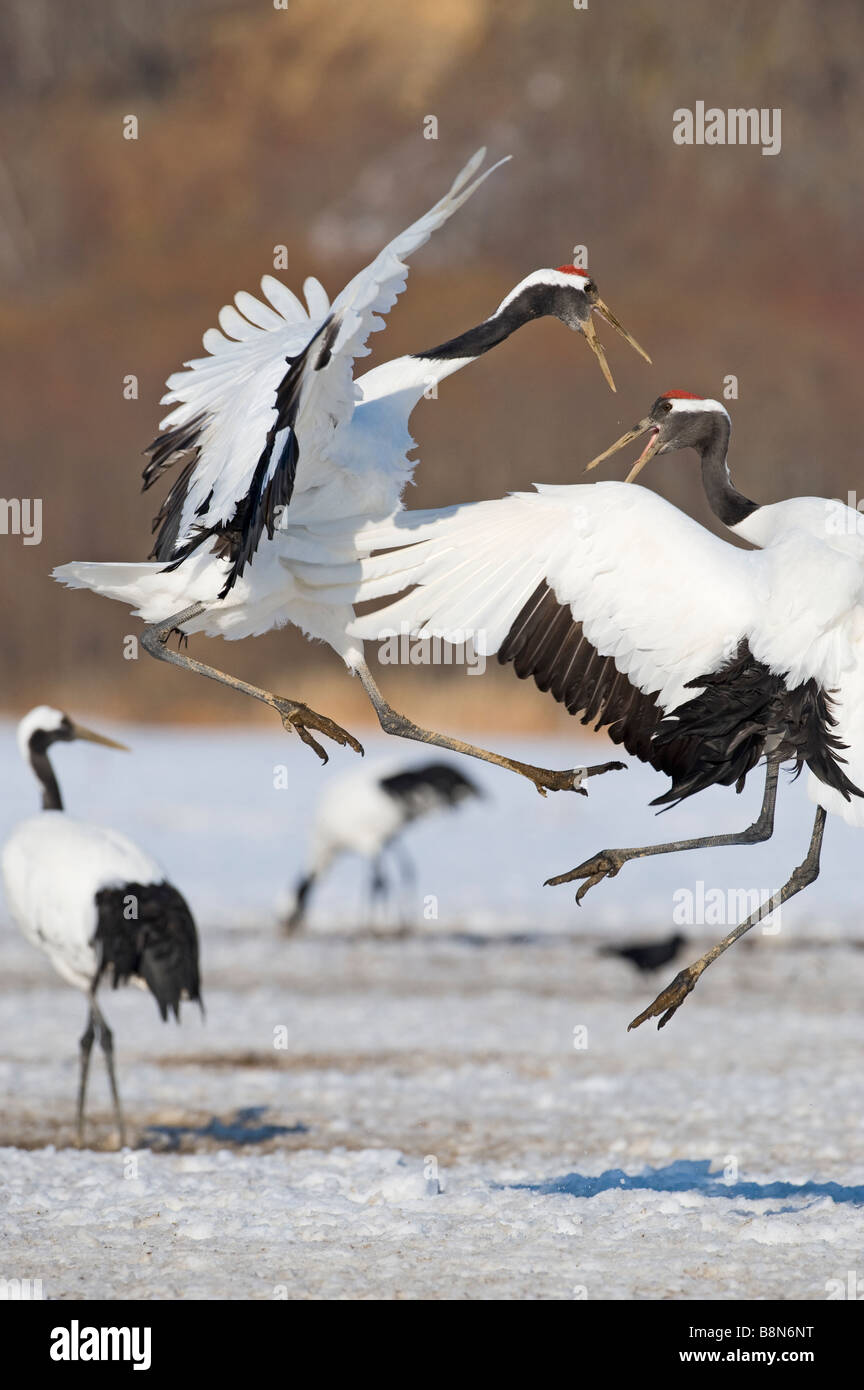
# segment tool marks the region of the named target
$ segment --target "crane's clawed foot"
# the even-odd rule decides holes
[[[548,879],[543,886],[555,886],[579,879],[584,879],[576,895],[576,904],[580,904],[586,894],[605,878],[614,878],[630,857],[623,852],[616,850],[604,850],[585,861],[579,866],[568,872]]]
[[[328,761],[328,754],[315,737],[312,730],[332,740],[341,746],[348,746],[361,755],[365,754],[364,749],[357,739],[329,718],[319,714],[303,703],[276,698],[273,705],[282,718],[283,728],[297,732],[303,742],[314,750],[325,765]]]
[[[657,1025],[659,1029],[664,1027],[671,1019],[678,1009],[694,988],[705,966],[705,962],[699,961],[679,972],[671,983],[657,997],[650,1006],[635,1018],[628,1026],[628,1031],[638,1027],[648,1019],[662,1014]]]
[[[515,768],[532,781],[540,794],[545,796],[547,791],[571,791],[587,796],[587,789],[582,785],[586,777],[602,774],[609,771],[626,770],[626,764],[619,761],[612,761],[603,764],[560,771],[542,769],[523,764],[514,764]]]
[[[548,791],[571,791],[584,796],[588,795],[587,789],[581,785],[584,775],[584,769],[568,769],[561,771],[548,770],[525,766],[518,769],[534,784],[539,794],[545,797]]]

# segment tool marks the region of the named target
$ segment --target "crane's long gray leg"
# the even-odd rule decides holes
[[[279,713],[284,728],[296,731],[304,743],[315,751],[324,764],[328,761],[327,753],[309,730],[314,730],[342,746],[347,745],[362,755],[363,747],[353,736],[327,717],[319,714],[303,703],[277,696],[270,692],[254,686],[198,661],[181,652],[170,649],[167,644],[172,632],[182,630],[182,624],[198,617],[206,611],[206,605],[197,603],[160,622],[148,624],[143,628],[141,642],[148,654],[159,660],[168,662],[207,677],[269,705]]]
[[[394,856],[398,862],[400,870],[402,897],[402,907],[400,911],[401,921],[400,930],[402,934],[407,934],[410,929],[410,923],[405,911],[406,901],[413,906],[414,891],[417,883],[417,871],[414,859],[401,843],[397,839],[392,846]]]
[[[817,811],[808,852],[804,860],[793,872],[786,884],[768,901],[764,903],[731,932],[695,962],[679,973],[667,988],[658,995],[654,1002],[628,1025],[628,1031],[639,1026],[649,1018],[662,1014],[658,1024],[658,1029],[666,1025],[692,990],[703,972],[708,966],[762,919],[778,909],[788,900],[816,880],[819,874],[821,848],[826,818],[826,811],[820,807]]]
[[[416,862],[397,837],[389,842],[387,846],[390,850],[399,867],[400,876],[403,884],[406,888],[415,886],[417,877]]]
[[[514,772],[532,781],[540,794],[545,796],[547,791],[569,790],[588,795],[581,784],[585,778],[611,771],[625,769],[626,765],[618,760],[597,765],[559,771],[543,769],[511,759],[468,743],[418,726],[390,706],[374,680],[364,661],[354,667],[375,709],[381,728],[385,733],[413,740],[477,758]]]
[[[77,1141],[78,1147],[83,1147],[84,1136],[85,1103],[90,1060],[95,1033],[94,1020],[92,1010],[92,1004],[88,1003],[88,1015],[87,1024],[79,1042],[80,1058],[79,1083],[77,1109]]]
[[[317,879],[318,875],[313,872],[302,877],[295,889],[295,902],[293,908],[282,921],[282,931],[284,935],[289,935],[300,930],[304,923],[307,910],[308,899]]]
[[[369,883],[369,926],[374,932],[377,924],[377,905],[380,900],[386,912],[386,904],[389,897],[389,881],[384,870],[382,854],[378,854],[373,861],[371,868]]]
[[[120,1149],[125,1146],[126,1140],[125,1121],[120,1100],[114,1061],[113,1034],[94,997],[91,1003],[91,1019],[106,1061],[115,1119],[118,1131]]]
[[[403,938],[411,933],[410,910],[413,905],[413,890],[416,886],[417,878],[415,861],[396,835],[385,847],[390,852],[398,867],[400,892],[398,906],[398,923],[396,935]]]
[[[606,849],[593,856],[571,871],[548,879],[545,886],[554,886],[578,879],[585,879],[575,896],[578,905],[590,890],[605,878],[615,877],[623,865],[630,860],[694,849],[756,844],[770,839],[773,833],[775,809],[780,765],[776,758],[768,758],[765,787],[760,813],[755,822],[743,831],[670,842],[649,846],[624,849]]]

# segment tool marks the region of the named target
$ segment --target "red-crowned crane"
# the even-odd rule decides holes
[[[145,489],[176,464],[182,468],[153,525],[159,528],[151,563],[74,563],[60,566],[54,575],[71,587],[84,587],[131,605],[146,623],[141,642],[151,655],[209,677],[268,704],[326,761],[316,733],[363,752],[355,737],[303,704],[242,682],[167,645],[173,632],[238,639],[294,623],[310,637],[328,642],[366,688],[385,732],[479,757],[528,777],[539,790],[578,790],[583,772],[538,769],[418,727],[386,703],[365,662],[362,644],[348,634],[366,527],[395,513],[413,468],[408,420],[420,399],[448,376],[473,362],[531,320],[551,315],[584,336],[614,388],[592,315],[600,314],[643,355],[600,297],[588,270],[571,265],[535,271],[513,288],[487,320],[437,347],[389,361],[354,379],[353,367],[407,282],[406,259],[471,196],[494,168],[478,173],[486,153],[482,149],[466,165],[447,194],[355,277],[331,304],[317,280],[305,281],[308,312],[287,288],[268,274],[261,282],[267,304],[243,292],[219,312],[220,331],[210,328],[203,339],[208,354],[168,378],[168,406],[144,473]]]
[[[26,938],[45,953],[62,978],[88,995],[88,1020],[81,1039],[77,1118],[78,1143],[83,1145],[86,1092],[92,1044],[97,1039],[105,1056],[120,1145],[125,1145],[125,1127],[115,1072],[113,1036],[96,999],[99,985],[106,976],[115,987],[130,980],[152,992],[164,1021],[170,1010],[177,1019],[182,998],[201,1003],[197,930],[186,901],[150,856],[116,830],[83,823],[66,814],[48,751],[55,743],[83,740],[122,750],[125,746],[77,724],[61,711],[42,705],[30,711],[18,726],[18,747],[42,787],[42,813],[19,823],[2,850],[2,875],[9,912]]]
[[[395,770],[391,767],[355,770],[329,783],[315,809],[309,865],[296,884],[293,904],[284,921],[284,931],[295,932],[304,922],[311,892],[336,859],[347,853],[365,858],[371,865],[370,898],[373,908],[377,898],[386,899],[390,887],[384,864],[385,853],[396,857],[404,882],[414,878],[414,866],[400,838],[409,825],[434,813],[455,808],[467,800],[484,796],[476,784],[448,762],[436,761]]]
[[[604,850],[549,883],[583,880],[576,899],[631,860],[685,849],[756,843],[772,835],[779,768],[785,761],[810,770],[808,794],[818,807],[808,853],[780,891],[677,977],[630,1026],[660,1015],[659,1027],[668,1022],[709,964],[753,926],[816,878],[827,811],[856,826],[864,821],[864,517],[836,501],[806,497],[760,506],[735,489],[726,463],[731,421],[722,403],[677,390],[658,397],[648,414],[589,467],[647,431],[650,439],[626,481],[544,487],[500,500],[401,515],[366,539],[382,552],[365,563],[370,597],[414,587],[413,592],[354,624],[364,638],[400,622],[417,637],[468,627],[486,630],[486,648],[598,729],[672,779],[672,786],[653,803],[667,806],[714,784],[741,786],[764,755],[767,780],[760,815],[745,831],[635,848]],[[759,549],[745,551],[716,536],[671,504],[631,481],[652,456],[687,448],[697,452],[706,497],[721,523]]]

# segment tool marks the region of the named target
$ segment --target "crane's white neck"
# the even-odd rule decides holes
[[[449,376],[475,360],[473,356],[438,359],[422,357],[409,354],[392,360],[372,369],[358,378],[357,384],[360,388],[362,401],[366,403],[386,397],[391,399],[407,392],[405,402],[410,409],[423,395],[433,399],[438,384]]]

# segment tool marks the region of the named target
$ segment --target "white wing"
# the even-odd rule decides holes
[[[387,245],[372,262],[351,281],[333,302],[332,316],[341,325],[333,344],[329,364],[314,381],[314,393],[303,399],[298,427],[301,449],[321,457],[337,457],[339,441],[338,429],[350,419],[359,396],[353,381],[353,361],[371,351],[365,344],[370,334],[385,328],[384,318],[405,288],[408,274],[407,258],[428,241],[433,232],[441,227],[506,159],[500,161],[475,178],[487,152],[482,147],[464,167],[446,194],[423,216]],[[351,461],[339,458],[344,467]]]
[[[315,281],[307,315],[287,289],[268,276],[261,282],[272,308],[245,294],[220,313],[221,332],[210,330],[203,343],[212,356],[187,363],[188,369],[169,378],[165,403],[180,403],[163,421],[145,482],[149,486],[162,469],[184,452],[193,451],[192,459],[159,514],[164,528],[155,552],[159,559],[176,559],[211,526],[234,522],[243,539],[243,554],[237,573],[255,548],[265,526],[272,532],[275,510],[289,501],[296,482],[298,489],[315,487],[327,461],[350,467],[350,459],[339,458],[339,430],[351,420],[357,393],[353,379],[353,358],[367,353],[368,334],[384,327],[383,317],[405,286],[408,271],[404,260],[456,211],[498,165],[474,178],[486,152],[480,149],[460,173],[450,190],[431,210],[391,242],[339,295],[329,310],[323,292]]]
[[[787,752],[815,769],[808,786],[811,798],[856,826],[864,822],[864,716],[864,598],[859,550],[829,545],[811,527],[783,532],[762,550],[742,551],[728,544],[650,491],[621,482],[539,488],[537,492],[435,512],[401,513],[386,524],[365,528],[356,602],[413,589],[405,597],[351,624],[350,634],[378,642],[403,632],[474,644],[500,658],[598,728],[608,725],[610,738],[673,777],[673,789],[654,804],[668,802],[714,782],[739,785],[764,748],[763,734],[780,735]],[[771,725],[770,701],[809,686],[802,704],[790,706],[791,725]],[[827,719],[813,700],[820,691],[827,697]],[[679,711],[678,719],[664,721],[660,738],[661,715]],[[719,722],[706,733],[712,710]]]
[[[285,375],[287,361],[303,352],[326,320],[330,306],[323,288],[312,279],[305,283],[309,314],[289,289],[268,274],[260,283],[269,305],[242,291],[235,298],[236,307],[225,305],[218,315],[221,331],[211,327],[202,339],[209,356],[192,360],[167,379],[168,392],[161,401],[176,406],[160,423],[160,434],[147,452],[152,456],[143,477],[147,488],[169,467],[186,455],[192,466],[177,480],[159,514],[164,529],[155,553],[158,559],[168,559],[188,540],[195,525],[220,523],[232,518],[239,500],[245,495],[275,415],[275,393]]]
[[[531,674],[573,709],[585,709],[601,673],[592,658],[609,659],[634,689],[652,697],[666,712],[695,693],[685,685],[726,662],[751,627],[758,602],[753,570],[759,552],[744,552],[718,538],[655,493],[634,485],[608,481],[600,484],[537,488],[537,492],[432,512],[403,512],[387,527],[369,528],[361,539],[369,551],[400,545],[405,548],[363,560],[363,580],[355,591],[357,603],[417,585],[405,598],[353,623],[351,634],[372,640],[395,630],[464,641],[469,633],[485,651],[514,657],[519,674]]]

